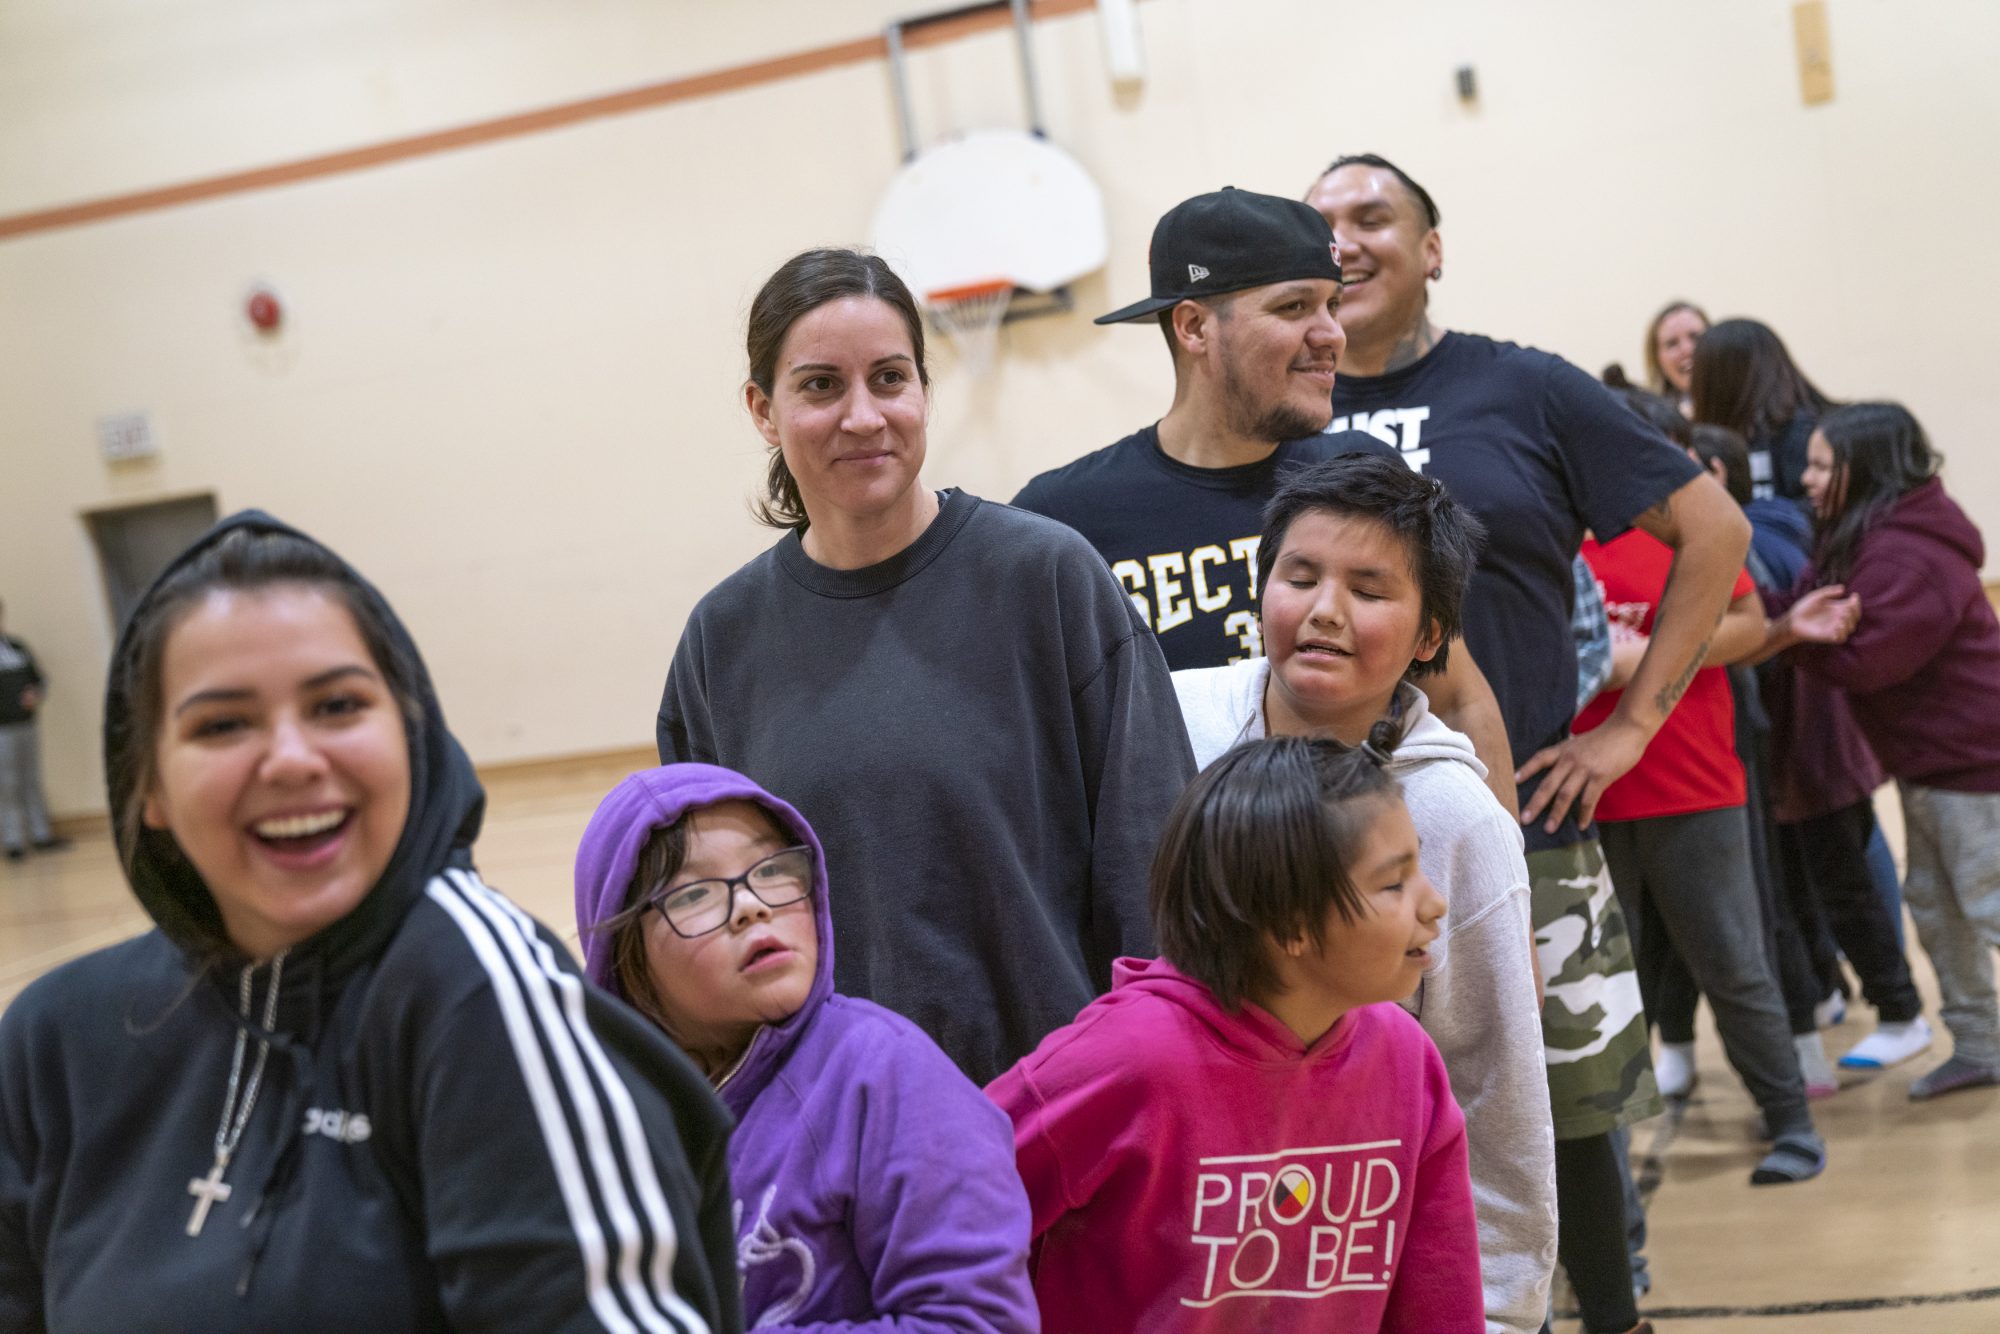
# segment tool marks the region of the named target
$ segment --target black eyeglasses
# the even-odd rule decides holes
[[[749,891],[761,903],[775,910],[809,897],[814,876],[814,860],[811,848],[798,845],[764,857],[739,876],[691,881],[661,892],[647,901],[649,906],[657,910],[676,934],[689,939],[713,932],[726,925],[732,916],[738,885]]]

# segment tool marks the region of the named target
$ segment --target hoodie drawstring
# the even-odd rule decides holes
[[[321,1030],[325,962],[315,954],[304,963],[309,1011],[305,1042],[277,1034],[272,1039],[291,1061],[293,1077],[282,1104],[281,1137],[259,1192],[239,1225],[249,1231],[247,1253],[235,1287],[239,1298],[247,1296],[257,1266],[269,1243],[280,1208],[288,1202],[303,1147],[302,1127],[316,1080],[313,1046]]]

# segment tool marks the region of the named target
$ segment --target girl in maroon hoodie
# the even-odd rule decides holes
[[[1810,438],[1803,485],[1819,516],[1816,549],[1793,594],[1824,586],[1845,593],[1859,619],[1833,623],[1808,612],[1804,597],[1774,623],[1766,649],[1790,647],[1797,666],[1847,691],[1855,717],[1884,768],[1897,782],[1905,817],[1908,863],[1904,897],[1940,981],[1943,1020],[1955,1039],[1953,1057],[1912,1084],[1913,1100],[2000,1081],[2000,1021],[1990,949],[2000,943],[2000,724],[1991,703],[2000,693],[2000,627],[1979,576],[1985,554],[1980,533],[1936,477],[1940,462],[1912,414],[1896,403],[1863,403],[1827,415]]]

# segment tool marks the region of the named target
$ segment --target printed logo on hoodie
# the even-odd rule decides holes
[[[305,1136],[322,1135],[341,1143],[354,1144],[364,1142],[372,1136],[372,1125],[365,1114],[336,1109],[308,1108],[305,1114],[302,1132]]]
[[[765,1328],[785,1323],[804,1307],[812,1293],[817,1274],[817,1264],[811,1248],[800,1238],[783,1236],[768,1219],[778,1187],[773,1185],[764,1190],[756,1223],[739,1237],[737,1256],[739,1273],[745,1273],[754,1266],[785,1262],[789,1256],[800,1272],[794,1289],[765,1308],[752,1328]],[[734,1202],[734,1221],[737,1228],[742,1229],[743,1201]]]
[[[1402,1148],[1401,1139],[1346,1145],[1287,1149],[1272,1153],[1202,1158],[1195,1181],[1190,1241],[1197,1249],[1198,1292],[1180,1299],[1182,1306],[1205,1309],[1236,1297],[1315,1299],[1345,1291],[1387,1290],[1392,1284],[1400,1240],[1393,1212],[1405,1189],[1397,1163],[1388,1155]]]

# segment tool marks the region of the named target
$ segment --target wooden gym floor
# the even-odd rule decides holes
[[[1906,1100],[1907,1084],[1942,1055],[1942,1037],[1932,1055],[1872,1078],[1843,1073],[1844,1091],[1814,1106],[1831,1154],[1824,1176],[1799,1186],[1751,1189],[1746,1178],[1759,1153],[1753,1105],[1727,1066],[1704,1007],[1698,1054],[1701,1081],[1686,1106],[1635,1129],[1634,1167],[1651,1190],[1649,1256],[1655,1286],[1642,1309],[1675,1334],[1865,1334],[2000,1329],[2000,1090],[1980,1090],[1921,1105]],[[489,809],[477,856],[485,877],[566,936],[573,935],[570,887],[572,850],[597,799],[626,772],[651,761],[644,751],[489,772]],[[106,833],[84,833],[70,852],[0,865],[0,1008],[40,973],[80,953],[121,939],[148,926],[122,879]],[[1835,1057],[1871,1029],[1871,1014],[1863,1009],[1825,1037]],[[1936,985],[1912,936],[1912,958],[1935,1027]]]

